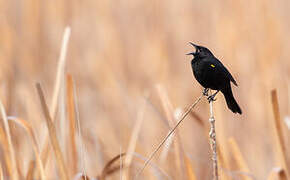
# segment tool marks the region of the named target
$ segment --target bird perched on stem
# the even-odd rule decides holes
[[[232,76],[223,64],[214,56],[210,50],[205,47],[196,45],[190,42],[191,45],[195,47],[195,52],[188,53],[187,55],[193,55],[193,59],[191,60],[191,64],[194,76],[199,83],[204,87],[204,95],[208,95],[208,89],[217,90],[214,94],[208,97],[208,101],[214,101],[214,98],[219,91],[223,93],[228,107],[232,112],[242,114],[241,108],[240,108],[233,95],[230,82],[237,86],[236,82]]]

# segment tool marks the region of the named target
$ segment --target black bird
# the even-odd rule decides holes
[[[191,45],[195,47],[195,52],[188,53],[187,55],[192,55],[194,56],[191,62],[193,73],[196,79],[205,89],[203,94],[207,94],[209,88],[213,90],[218,90],[211,96],[207,99],[210,101],[214,100],[215,95],[220,91],[222,92],[225,98],[228,107],[232,112],[242,114],[241,109],[234,98],[233,95],[230,82],[237,86],[236,82],[232,76],[223,64],[214,56],[210,50],[205,47],[200,46],[190,43]]]

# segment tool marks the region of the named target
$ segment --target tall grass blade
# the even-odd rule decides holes
[[[51,118],[50,115],[45,99],[44,94],[42,90],[41,86],[38,82],[36,85],[36,86],[38,93],[40,99],[41,105],[46,122],[48,130],[51,143],[55,154],[58,168],[60,172],[61,178],[63,180],[68,180],[69,178],[66,167],[64,161],[63,157],[56,134],[56,130]]]
[[[17,164],[15,156],[15,150],[13,146],[11,137],[10,130],[7,117],[6,114],[6,112],[3,105],[1,99],[0,102],[0,108],[2,119],[4,126],[5,131],[8,145],[8,150],[10,159],[11,163],[10,161],[12,171],[11,178],[14,180],[18,180],[19,176],[18,173]]]
[[[240,150],[240,148],[239,148],[237,143],[234,138],[233,139],[232,137],[228,139],[229,147],[232,153],[233,153],[233,157],[238,166],[239,170],[240,171],[244,171],[242,172],[249,173],[250,171],[250,170]],[[244,176],[243,174],[242,179],[246,180],[250,180],[253,179],[248,176]]]
[[[67,83],[66,81],[67,89],[66,87],[67,93],[67,109],[69,124],[69,129],[68,127],[69,135],[69,146],[68,150],[70,151],[70,159],[71,157],[70,164],[70,168],[73,173],[76,173],[77,171],[78,159],[77,151],[76,138],[76,121],[75,108],[74,89],[74,84],[72,76],[69,73],[66,78]]]
[[[176,129],[189,113],[199,102],[202,99],[203,95],[201,95],[188,109],[182,116],[181,118],[177,123],[164,138],[154,150],[150,155],[148,159],[147,159],[142,167],[137,173],[135,176],[134,180],[136,180],[146,167],[152,159],[154,156],[166,141],[174,132]]]
[[[287,163],[288,155],[286,146],[285,141],[283,135],[283,129],[281,125],[281,121],[279,108],[278,101],[277,92],[276,90],[272,90],[271,93],[272,106],[274,115],[275,126],[275,130],[278,141],[278,145],[280,162],[283,167],[283,168],[285,171],[287,178],[290,179],[290,167]]]
[[[10,115],[7,119],[15,123],[21,127],[26,131],[29,136],[32,142],[32,146],[35,154],[38,167],[40,171],[41,179],[46,179],[46,178],[42,162],[40,157],[39,150],[39,145],[37,139],[31,126],[28,122],[22,119],[15,117],[11,117]]]

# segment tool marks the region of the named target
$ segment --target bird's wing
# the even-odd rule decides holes
[[[235,86],[238,86],[237,82],[235,80],[229,72],[227,70],[230,80],[231,81],[232,81]]]
[[[234,78],[233,77],[223,64],[222,64],[216,57],[215,60],[216,58],[215,65],[220,67],[220,69],[222,69],[225,76],[230,79],[231,83],[232,81],[235,86],[238,86]]]

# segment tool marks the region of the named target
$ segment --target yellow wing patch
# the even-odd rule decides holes
[[[214,68],[215,68],[215,65],[211,64],[210,66]]]

